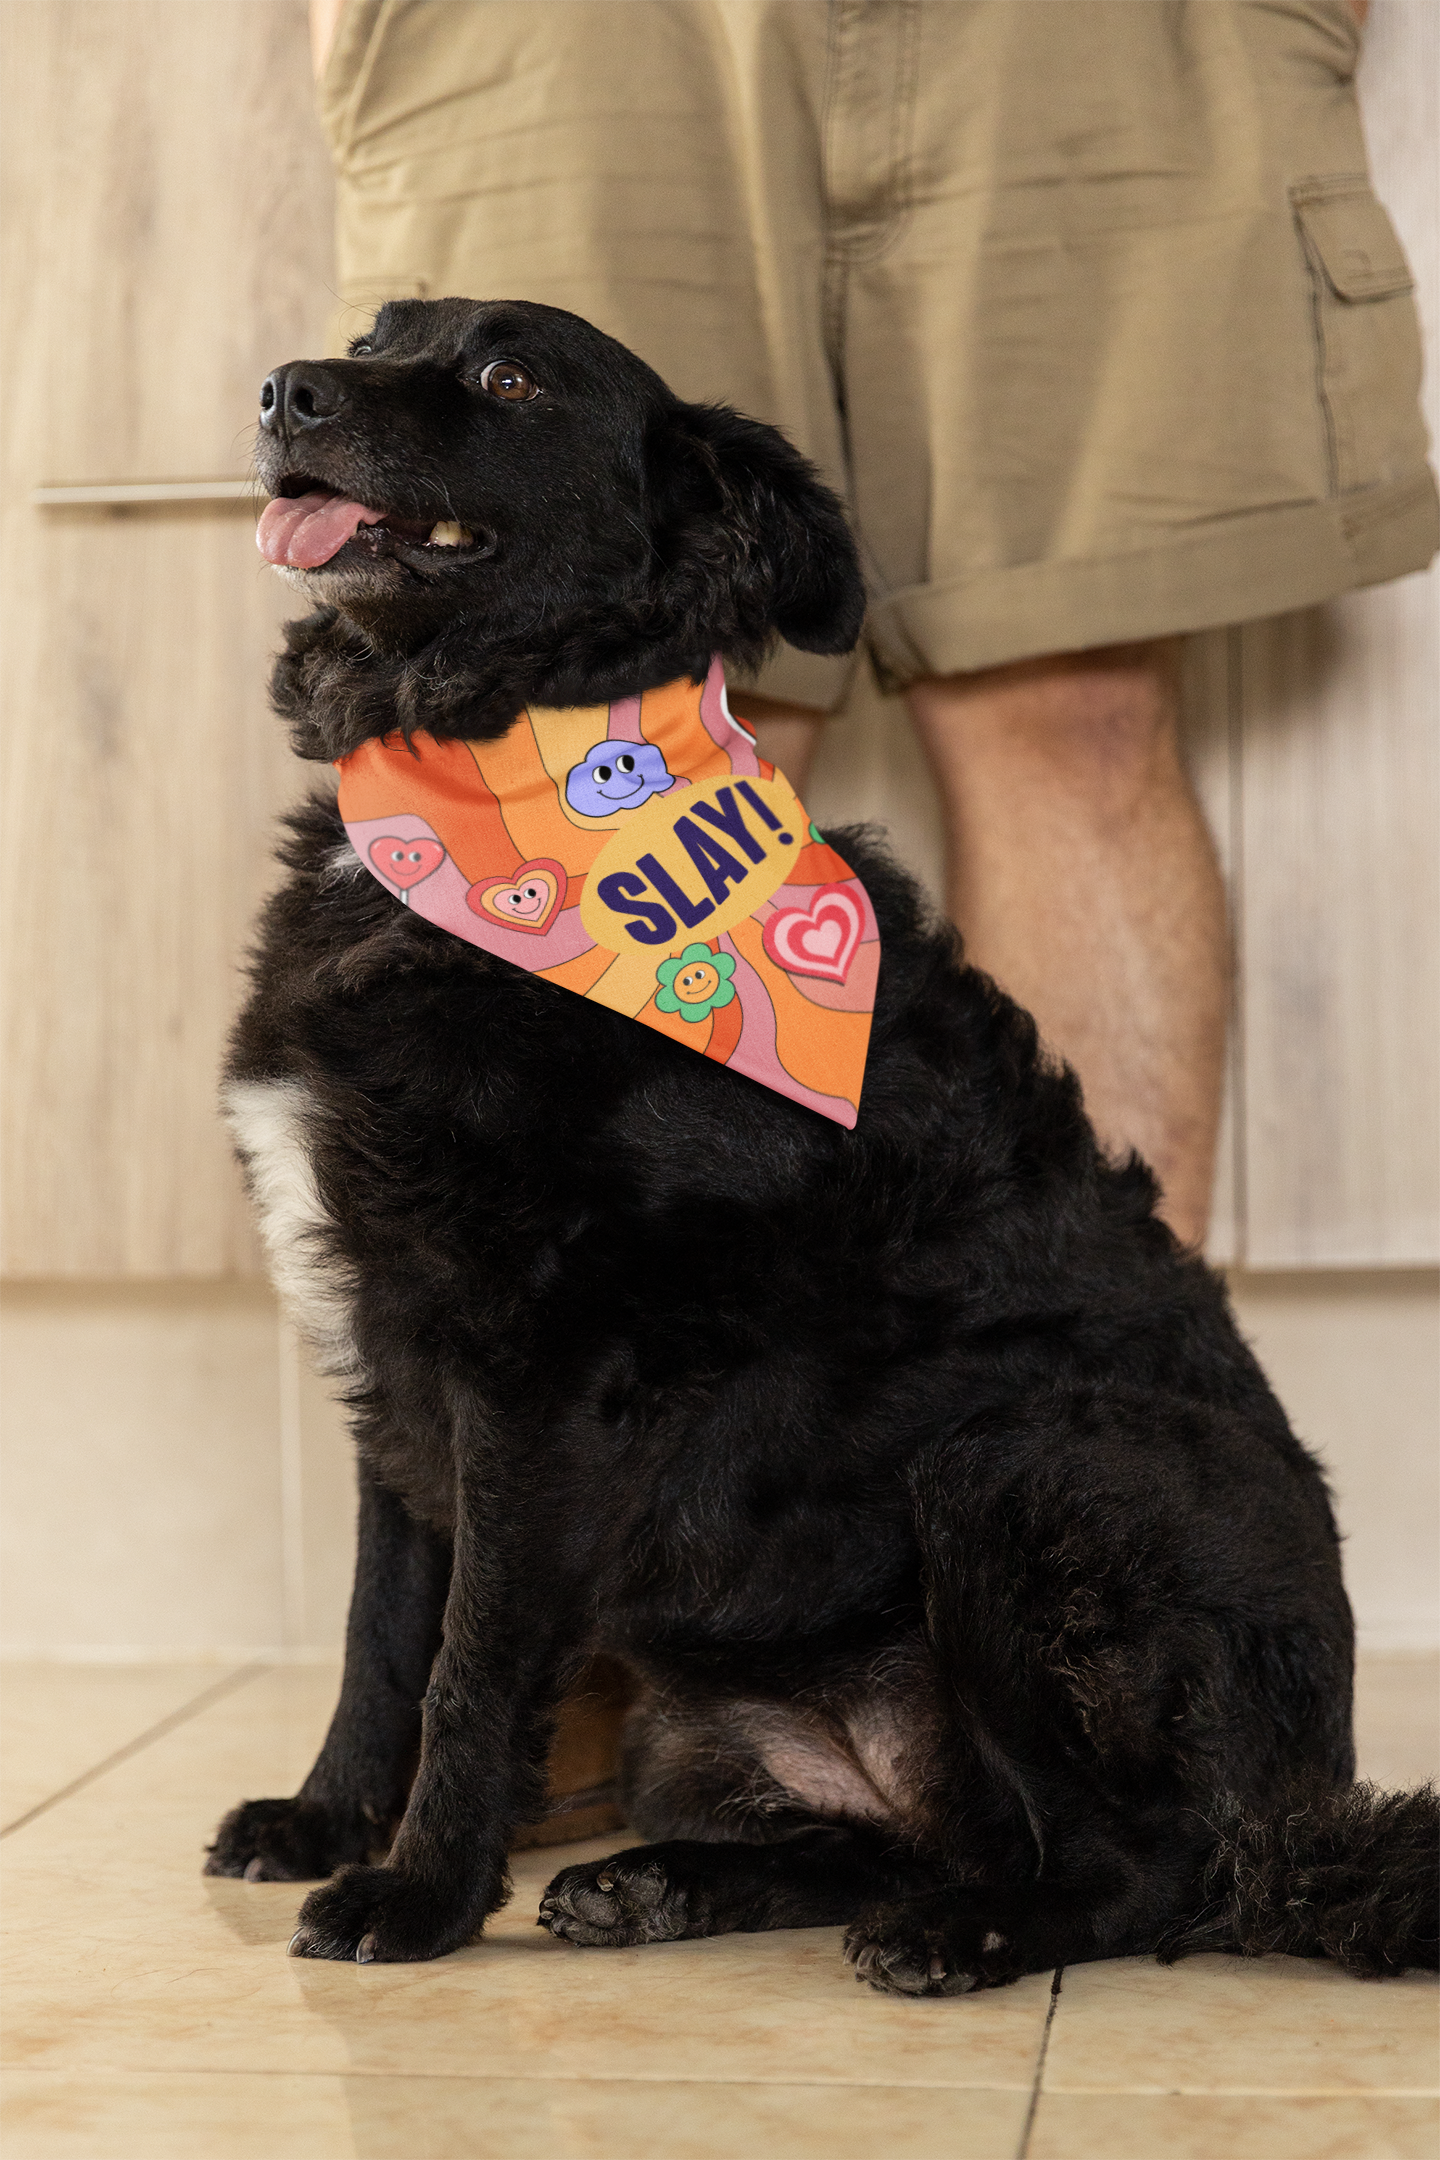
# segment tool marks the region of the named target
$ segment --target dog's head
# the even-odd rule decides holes
[[[263,386],[256,465],[272,500],[260,524],[261,549],[321,609],[291,629],[275,687],[304,755],[332,758],[395,726],[479,739],[501,733],[524,704],[591,705],[704,670],[713,651],[752,665],[778,637],[816,653],[848,651],[858,637],[865,601],[856,552],[839,502],[779,432],[724,407],[684,404],[628,349],[570,313],[534,303],[390,302],[344,359],[281,366]]]

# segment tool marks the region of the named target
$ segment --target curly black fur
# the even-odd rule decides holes
[[[1413,1966],[1440,1969],[1440,1802],[1432,1785],[1407,1793],[1387,1793],[1363,1782],[1343,1791],[1294,1795],[1260,1818],[1230,1798],[1212,1818],[1217,1845],[1203,1877],[1202,1892],[1210,1902],[1165,1948],[1166,1962],[1195,1950],[1226,1950],[1252,1956],[1274,1953],[1331,1958],[1359,1977],[1384,1977]]]
[[[1318,1949],[1368,1971],[1434,1959],[1421,1875],[1434,1804],[1351,1794],[1351,1626],[1326,1488],[1232,1324],[1223,1286],[1156,1218],[1150,1173],[1099,1151],[1074,1078],[1041,1055],[1032,1021],[973,968],[870,833],[833,836],[872,894],[884,947],[862,1107],[853,1133],[468,944],[397,904],[349,853],[334,804],[316,799],[293,818],[230,1062],[231,1104],[283,1261],[322,1322],[349,1387],[361,1465],[360,1555],[340,1705],[320,1759],[294,1802],[249,1802],[224,1821],[208,1864],[218,1874],[340,1869],[304,1906],[302,1954],[421,1959],[464,1943],[504,1897],[513,1829],[541,1810],[553,1705],[580,1658],[607,1649],[638,1677],[626,1751],[627,1807],[649,1844],[557,1878],[543,1924],[587,1945],[772,1926],[843,1923],[857,1974],[899,1994],[961,1994],[1063,1961],[1208,1944]],[[270,476],[323,477],[412,518],[450,516],[487,535],[468,564],[379,549],[320,574],[328,609],[293,633],[279,696],[311,757],[396,725],[493,733],[525,699],[605,698],[781,632],[820,645],[853,637],[862,593],[834,503],[775,435],[732,417],[683,407],[624,351],[555,311],[450,302],[387,310],[347,375],[306,378],[324,415],[269,447]],[[521,359],[543,387],[532,402],[490,409],[475,369],[498,351]],[[387,1864],[365,1861],[398,1816]]]

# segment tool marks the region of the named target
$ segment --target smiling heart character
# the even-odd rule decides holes
[[[512,929],[538,935],[546,931],[565,898],[568,878],[562,864],[550,858],[536,858],[522,864],[505,878],[487,877],[471,885],[466,896],[471,912]]]
[[[446,850],[438,841],[428,838],[405,839],[392,834],[374,838],[369,847],[370,860],[383,878],[404,892],[434,873],[445,859]]]

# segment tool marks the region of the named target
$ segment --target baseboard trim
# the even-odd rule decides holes
[[[142,1666],[147,1665],[188,1665],[212,1667],[252,1664],[288,1666],[339,1666],[343,1654],[339,1646],[220,1645],[212,1646],[133,1644],[38,1644],[19,1642],[0,1646],[0,1663]]]

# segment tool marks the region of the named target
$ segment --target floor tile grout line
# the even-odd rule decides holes
[[[998,2084],[961,2085],[912,2079],[781,2078],[744,2075],[683,2076],[591,2070],[567,2072],[528,2068],[496,2073],[453,2070],[365,2070],[349,2065],[342,2069],[289,2066],[270,2068],[221,2064],[186,2065],[44,2064],[18,2061],[0,2065],[0,2080],[18,2074],[56,2079],[170,2077],[176,2078],[231,2077],[334,2079],[345,2081],[469,2084],[585,2084],[671,2088],[677,2086],[771,2088],[831,2093],[851,2091],[928,2092],[965,2096],[982,2093],[1017,2099],[1026,2095],[1027,2086]],[[1383,2091],[1378,2097],[1433,2097],[1428,2093]],[[1347,2088],[1342,2097],[1356,2096]]]
[[[196,1696],[8,1823],[0,1827],[0,1841],[10,1836],[136,1754],[271,1667],[263,1662],[255,1662],[243,1666],[210,1685]]]
[[[826,2093],[873,2090],[1020,2097],[1028,2091],[1025,2086],[1000,2084],[962,2085],[913,2079],[778,2078],[749,2075],[674,2076],[593,2070],[566,2072],[528,2068],[496,2073],[455,2070],[364,2070],[348,2064],[344,2069],[287,2066],[271,2068],[220,2063],[195,2065],[86,2063],[49,2064],[16,2062],[3,2065],[0,2076],[24,2075],[51,2079],[164,2077],[171,2078],[241,2077],[420,2083],[602,2085],[782,2088]],[[1353,2087],[1181,2086],[1046,2087],[1043,2097],[1146,2098],[1317,2100],[1434,2100],[1440,2097],[1440,2086]]]
[[[1064,1967],[1058,1966],[1053,1977],[1049,2003],[1039,2045],[1033,2081],[1026,2113],[1016,2154],[1016,2160],[1027,2160],[1041,2093],[1041,2087],[1048,2047],[1061,1993]]]
[[[1200,2098],[1248,2098],[1286,2101],[1304,2099],[1440,2099],[1440,2085],[1392,2085],[1374,2086],[1309,2084],[1303,2085],[1178,2084],[1167,2086],[1122,2085],[1088,2086],[1060,2082],[1045,2088],[1045,2097]]]

